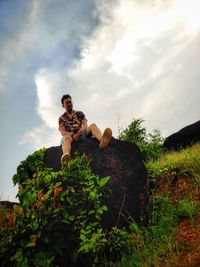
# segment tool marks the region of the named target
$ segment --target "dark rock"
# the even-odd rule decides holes
[[[107,149],[100,150],[98,146],[98,141],[91,137],[84,142],[81,141],[72,143],[72,158],[75,151],[78,151],[87,155],[92,159],[91,165],[93,172],[101,177],[109,176],[111,177],[105,188],[105,192],[111,189],[111,195],[103,194],[103,199],[109,210],[104,216],[102,223],[102,227],[108,229],[113,226],[127,226],[128,218],[132,217],[132,219],[138,223],[141,223],[141,216],[145,218],[148,204],[147,185],[147,173],[142,160],[141,154],[138,148],[135,144],[121,141],[112,138],[110,143]],[[61,146],[47,148],[45,156],[45,166],[52,168],[57,171],[61,169],[60,159],[62,154],[62,150]]]
[[[188,146],[190,146],[198,142],[200,142],[200,121],[197,121],[197,122],[183,128],[182,129],[166,138],[164,143],[164,147],[169,150],[179,150]]]
[[[8,209],[12,208],[10,209],[12,209],[14,205],[18,205],[20,204],[16,202],[4,201],[0,201],[0,206],[6,207]]]

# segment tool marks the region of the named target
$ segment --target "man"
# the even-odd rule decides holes
[[[61,142],[62,146],[63,154],[61,158],[61,162],[69,161],[71,158],[70,154],[71,152],[71,145],[73,141],[84,140],[84,142],[89,134],[90,136],[90,134],[100,142],[99,145],[99,149],[103,149],[107,147],[111,139],[112,135],[112,131],[110,128],[106,128],[103,134],[102,133],[98,127],[94,123],[88,126],[87,124],[87,120],[83,112],[73,110],[73,105],[71,96],[67,94],[62,96],[61,101],[63,107],[66,111],[63,115],[59,117],[59,131],[61,132],[62,136]]]

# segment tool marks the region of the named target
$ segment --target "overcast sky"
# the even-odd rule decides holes
[[[141,118],[145,121],[143,125],[149,133],[154,129],[160,130],[161,134],[165,137],[198,120],[200,116],[200,90],[199,86],[200,72],[200,0],[103,0],[99,1],[89,0],[76,1],[72,0],[0,0],[0,118],[1,128],[0,147],[1,151],[0,164],[0,199],[14,200],[18,189],[13,187],[12,178],[20,162],[39,148],[60,145],[60,134],[58,130],[58,118],[64,111],[60,103],[60,99],[63,94],[68,93],[73,97],[74,109],[84,111],[89,123],[95,122],[102,130],[108,126],[112,127],[114,136],[117,137],[118,127],[126,127],[135,118]]]

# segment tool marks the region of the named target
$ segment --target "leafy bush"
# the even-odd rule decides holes
[[[92,173],[89,162],[86,156],[76,154],[74,158],[66,164],[62,166],[62,170],[56,172],[49,168],[43,167],[45,148],[32,154],[18,166],[17,171],[13,178],[13,182],[19,186],[18,197],[21,205],[15,206],[6,213],[6,222],[2,228],[0,234],[0,266],[32,267],[37,266],[56,266],[56,264],[63,266],[69,266],[76,261],[87,266],[102,264],[106,257],[114,260],[119,259],[121,254],[126,253],[127,246],[126,239],[127,234],[124,229],[119,229],[115,227],[108,232],[104,232],[100,224],[103,215],[107,210],[107,206],[103,205],[102,198],[103,188],[109,180],[109,177],[102,178]]]
[[[18,166],[17,173],[13,178],[14,184],[19,183],[19,188],[18,197],[22,206],[9,211],[10,224],[1,231],[0,256],[1,266],[53,266],[57,259],[64,253],[73,261],[81,257],[85,254],[89,254],[92,261],[98,255],[105,243],[105,235],[100,226],[100,221],[103,213],[107,211],[107,207],[101,201],[101,194],[103,186],[108,182],[109,177],[102,178],[92,173],[88,162],[85,156],[77,156],[66,165],[64,165],[61,171],[55,172],[48,168],[44,168],[43,164],[44,150],[40,150],[29,157]]]
[[[154,130],[152,134],[147,134],[147,132],[145,128],[141,126],[141,125],[143,121],[142,119],[134,119],[125,130],[119,130],[120,133],[118,138],[120,140],[129,142],[134,143],[140,148],[142,155],[145,161],[152,160],[156,160],[164,151],[163,143],[164,139],[158,130]]]

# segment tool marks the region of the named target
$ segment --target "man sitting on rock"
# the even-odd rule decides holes
[[[71,158],[70,154],[71,150],[71,145],[73,141],[84,140],[84,142],[89,134],[90,136],[90,134],[100,142],[99,145],[99,149],[103,149],[107,147],[111,139],[112,135],[112,131],[109,127],[105,129],[103,135],[102,133],[98,127],[94,123],[88,126],[87,124],[87,120],[83,112],[81,111],[77,111],[73,110],[73,105],[71,96],[67,94],[62,96],[61,101],[63,107],[66,111],[63,115],[59,117],[59,131],[61,132],[62,136],[61,142],[62,146],[63,154],[61,158],[61,163],[66,162],[70,160]]]

